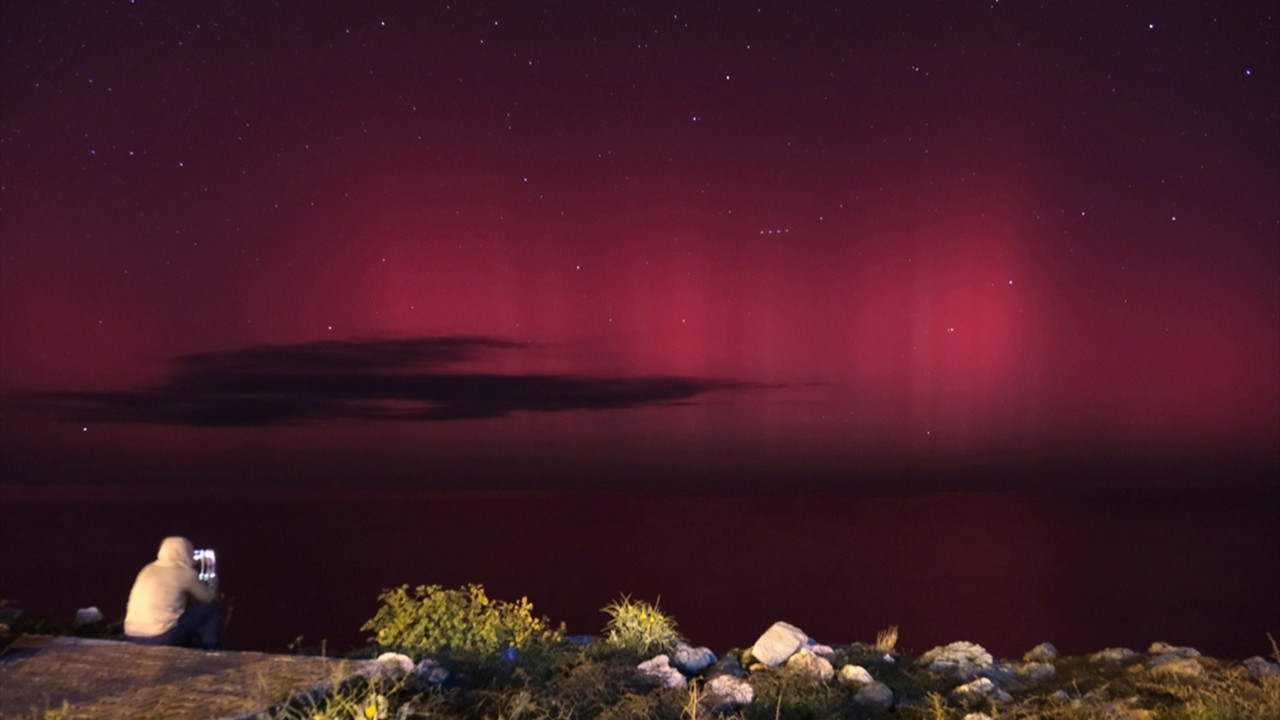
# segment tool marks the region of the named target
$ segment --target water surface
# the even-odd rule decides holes
[[[793,622],[824,643],[871,641],[888,624],[901,627],[900,647],[917,653],[939,643],[968,639],[1010,658],[1047,639],[1069,654],[1120,645],[1143,649],[1154,640],[1191,645],[1209,654],[1241,658],[1270,651],[1265,632],[1275,633],[1280,580],[1280,491],[1187,491],[977,492],[746,494],[435,493],[431,492],[86,488],[32,489],[0,486],[6,520],[0,527],[0,594],[38,614],[68,617],[79,607],[97,605],[110,618],[121,618],[132,578],[167,534],[182,534],[218,551],[223,588],[232,606],[226,644],[239,649],[281,650],[299,638],[340,651],[365,641],[359,626],[375,612],[380,589],[399,585],[483,583],[494,598],[530,597],[536,610],[578,634],[598,633],[606,618],[598,609],[623,593],[661,603],[691,640],[720,651],[748,645],[775,619]]]

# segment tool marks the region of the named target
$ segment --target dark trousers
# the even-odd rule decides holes
[[[128,641],[143,645],[197,647],[204,649],[217,649],[220,644],[221,614],[218,604],[214,602],[189,602],[175,626],[164,633],[154,636],[127,636]]]

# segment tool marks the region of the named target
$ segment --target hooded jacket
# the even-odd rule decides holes
[[[215,596],[214,589],[200,582],[194,567],[194,549],[192,543],[184,537],[168,537],[162,541],[156,560],[143,568],[137,576],[129,597],[124,628],[125,635],[136,637],[153,637],[164,633],[175,627],[186,606],[188,594],[202,602],[211,602]]]

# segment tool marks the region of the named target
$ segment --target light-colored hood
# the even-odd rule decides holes
[[[194,546],[186,537],[173,536],[163,539],[157,557],[158,562],[166,564],[176,564],[186,567],[194,567]]]

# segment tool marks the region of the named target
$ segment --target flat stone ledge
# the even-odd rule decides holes
[[[125,642],[69,637],[21,636],[0,655],[0,720],[17,719],[68,705],[68,720],[229,720],[249,717],[296,693],[331,684],[358,673],[371,662],[251,652],[190,650],[181,648],[141,646]]]

